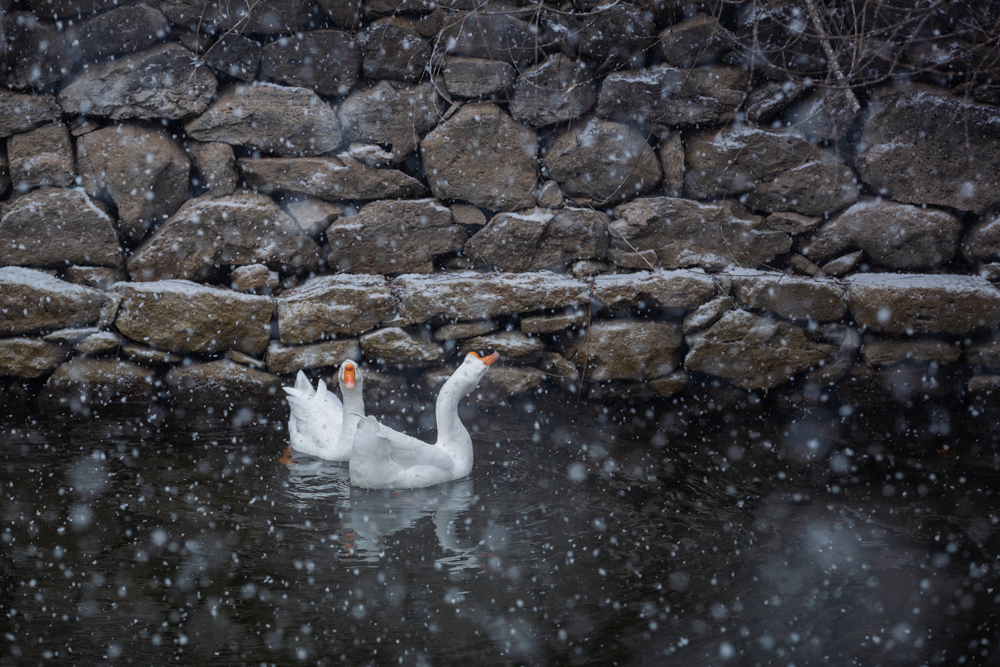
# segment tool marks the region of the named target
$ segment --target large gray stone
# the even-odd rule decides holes
[[[430,45],[423,39],[417,30],[412,19],[398,16],[376,20],[368,26],[362,37],[362,48],[364,55],[362,68],[365,76],[371,80],[388,79],[411,82],[417,82],[422,78],[432,52]]]
[[[361,65],[361,54],[351,34],[337,30],[312,30],[281,38],[266,45],[262,48],[261,65],[262,72],[271,78],[289,85],[311,88],[321,95],[334,96],[344,96],[356,85]]]
[[[0,34],[3,38],[3,58],[0,64],[0,78],[5,88],[41,90],[54,85],[69,75],[75,63],[66,37],[53,22],[38,20],[38,16],[31,12],[13,11],[12,2],[4,2],[0,11]]]
[[[518,120],[526,121],[536,128],[582,117],[596,102],[596,94],[593,83],[594,75],[588,66],[582,62],[572,60],[562,53],[554,55],[522,72],[515,83],[510,105],[511,115]]]
[[[253,192],[239,192],[228,197],[214,198],[208,195],[188,201],[135,251],[127,263],[132,280],[159,280],[174,278],[202,281],[218,276],[224,267],[260,264],[276,269],[316,268],[322,255],[319,246],[270,198]]]
[[[236,34],[225,34],[204,53],[205,62],[216,71],[242,81],[253,81],[256,77],[260,64],[262,48],[259,43],[244,36]]]
[[[7,137],[16,133],[28,131],[39,126],[59,119],[62,114],[62,110],[57,103],[55,97],[50,95],[21,93],[0,88],[0,138]]]
[[[601,205],[620,202],[651,191],[660,183],[661,175],[659,163],[644,134],[631,125],[593,118],[586,123],[571,127],[554,139],[547,149],[542,160],[545,175],[558,183],[566,195]]]
[[[484,274],[468,271],[428,275],[403,275],[393,281],[393,290],[399,304],[399,321],[406,324],[419,323],[434,319],[445,319],[455,321],[479,319],[514,313],[525,313],[542,309],[554,309],[587,303],[589,299],[587,283],[544,271],[513,274]]]
[[[311,90],[263,83],[227,87],[206,112],[184,125],[188,135],[200,141],[215,141],[249,148],[282,156],[314,156],[334,150],[341,144],[342,138],[335,110]]]
[[[451,354],[448,350],[432,341],[418,339],[399,327],[387,327],[361,335],[359,341],[366,358],[376,360],[382,364],[408,368],[416,368],[434,366],[446,360]]]
[[[157,46],[147,50],[120,58],[93,64],[88,68],[80,71],[58,94],[59,104],[66,113],[105,117],[117,120],[132,118],[148,119],[157,118],[176,120],[201,113],[208,108],[216,91],[217,83],[211,71],[190,52],[177,42]]]
[[[167,35],[170,30],[169,19],[156,9],[141,2],[129,5],[117,7],[83,20],[73,23],[66,31],[66,40],[71,46],[71,54],[80,61],[87,62],[101,56],[136,52],[150,47]]]
[[[267,349],[266,363],[269,371],[278,374],[291,374],[301,370],[334,366],[338,366],[346,359],[360,360],[361,350],[357,339],[341,339],[338,340],[299,346],[287,346],[275,341],[271,341]]]
[[[284,293],[276,299],[279,336],[281,342],[287,344],[302,344],[339,335],[355,336],[375,327],[393,312],[394,300],[386,279],[380,275],[354,275],[340,274],[313,278],[299,286]]]
[[[876,263],[887,268],[907,270],[936,269],[952,259],[956,251],[963,228],[962,222],[953,214],[944,210],[930,209],[888,201],[866,200],[855,204],[825,224],[810,238],[801,243],[802,253],[815,263],[822,263],[848,250],[861,249]]]
[[[520,331],[515,330],[488,334],[462,340],[459,346],[459,353],[463,356],[469,352],[476,352],[481,355],[495,352],[499,353],[504,364],[530,364],[538,360],[544,350],[545,346],[541,339],[528,336]]]
[[[45,186],[67,186],[73,184],[75,177],[72,143],[67,125],[60,123],[51,123],[23,133],[16,134],[7,139],[7,152],[10,178],[15,189],[22,193],[36,187]]]
[[[902,340],[866,337],[860,351],[865,363],[870,366],[887,366],[906,361],[931,361],[941,365],[953,363],[960,359],[962,352],[962,347],[953,342],[937,338],[919,338]]]
[[[860,111],[852,105],[849,92],[840,88],[820,87],[808,93],[796,102],[786,113],[787,123],[805,138],[813,143],[824,141],[840,141],[845,135]]]
[[[200,174],[199,184],[209,189],[207,194],[216,197],[232,194],[235,190],[239,180],[239,175],[236,168],[235,156],[232,147],[227,144],[216,142],[207,142],[189,141],[188,148],[192,162],[195,167]]]
[[[265,352],[270,335],[271,318],[274,307],[271,297],[248,295],[228,290],[200,285],[186,280],[168,280],[159,282],[118,283],[113,290],[122,297],[115,324],[120,332],[131,340],[163,350],[176,352],[215,353],[232,349],[256,356]]]
[[[462,249],[466,238],[465,230],[453,223],[450,209],[431,199],[414,200],[378,201],[365,205],[356,215],[338,218],[326,229],[326,238],[330,247],[327,263],[337,270],[358,273],[374,273],[391,274],[433,271],[433,258]]]
[[[605,63],[602,68],[626,65],[634,67],[641,67],[645,59],[645,52],[654,46],[655,42],[653,18],[641,7],[627,2],[617,2],[605,3],[596,2],[592,4],[595,13],[582,17],[578,25],[570,28],[574,34],[571,38],[580,54],[600,63]]]
[[[1000,204],[1000,109],[994,106],[968,102],[946,90],[925,85],[909,84],[905,86],[881,88],[872,95],[856,159],[856,164],[862,180],[874,190],[905,203],[946,206],[982,214]]]
[[[689,311],[708,301],[716,294],[717,288],[714,278],[703,272],[684,269],[669,271],[658,269],[651,271],[639,271],[627,274],[613,274],[596,276],[593,281],[592,298],[602,308],[615,313],[646,310]]]
[[[895,334],[944,334],[962,336],[978,331],[996,328],[1000,323],[1000,291],[980,276],[909,274],[869,274],[858,274],[847,279],[850,312],[858,324],[878,333]]]
[[[392,152],[394,163],[402,162],[414,152],[421,139],[436,126],[444,110],[444,101],[437,94],[433,85],[428,83],[412,86],[406,86],[383,81],[372,87],[352,93],[342,104],[338,113],[344,138],[349,141],[377,144],[386,148]]]
[[[123,252],[111,217],[95,205],[82,189],[41,188],[19,198],[8,205],[0,203],[0,264],[45,267],[64,267],[69,264],[119,267],[123,260]]]
[[[517,74],[515,69],[510,63],[500,60],[489,60],[481,58],[470,58],[458,56],[450,56],[446,58],[442,73],[447,90],[452,96],[468,98],[488,98],[493,96],[506,97],[511,90]]]
[[[306,26],[312,17],[315,6],[312,0],[261,0],[249,3],[235,3],[228,0],[160,0],[160,10],[174,23],[190,28],[195,28],[207,34],[225,33],[287,34],[296,32]]]
[[[828,278],[806,278],[782,273],[742,269],[731,273],[736,295],[740,302],[748,308],[767,313],[771,313],[790,319],[817,322],[839,321],[847,312],[847,291],[842,282]]]
[[[803,329],[786,322],[758,316],[742,310],[733,310],[725,313],[711,328],[687,336],[689,350],[684,361],[684,369],[719,376],[744,389],[770,389],[785,383],[795,375],[830,359],[837,351],[836,346],[808,340]]]
[[[106,195],[117,205],[120,228],[131,241],[138,242],[145,236],[150,227],[171,215],[187,200],[191,164],[184,150],[164,130],[133,124],[121,124],[85,134],[77,141],[77,153],[82,185],[92,197]]]
[[[736,43],[735,37],[726,28],[721,25],[716,17],[701,12],[669,26],[659,34],[658,47],[666,63],[675,67],[685,68],[714,63],[724,54],[732,50]]]
[[[686,163],[685,190],[687,196],[698,199],[710,199],[745,195],[747,205],[770,212],[789,211],[810,215],[830,214],[852,204],[858,199],[859,191],[855,175],[848,166],[831,153],[814,146],[796,133],[768,131],[748,126],[726,128],[718,132],[697,134],[688,138],[685,151]]]
[[[372,168],[343,154],[337,157],[307,158],[238,158],[238,167],[249,186],[266,193],[273,192],[311,197],[332,201],[355,199],[367,200],[376,199],[407,199],[426,195],[427,189],[420,181],[400,171]]]
[[[711,125],[722,124],[732,120],[746,96],[748,73],[746,69],[724,66],[707,66],[683,70],[661,64],[647,69],[612,73],[605,77],[598,100],[596,113],[599,117],[626,122],[645,122],[669,125]]]
[[[488,209],[505,211],[529,208],[534,205],[538,169],[536,160],[537,138],[534,132],[520,125],[495,105],[482,103],[465,105],[452,117],[429,133],[420,145],[420,151],[428,181],[434,196],[440,199],[461,199]]]
[[[521,18],[518,7],[495,1],[480,5],[473,11],[447,15],[437,38],[439,44],[446,49],[447,53],[506,61],[522,66],[537,58],[537,35],[528,22]]]
[[[731,265],[756,265],[767,262],[791,248],[791,239],[787,234],[766,229],[756,216],[738,217],[726,206],[718,204],[705,204],[686,199],[662,197],[635,200],[615,208],[615,219],[609,225],[610,246],[609,257],[621,266],[639,268],[659,266],[670,268],[699,267],[709,269],[721,269]]]
[[[97,322],[105,299],[102,292],[66,282],[38,270],[9,266],[0,268],[0,312],[3,316],[0,320],[0,335],[19,335],[64,328],[86,326]]]
[[[71,351],[69,347],[65,345],[35,338],[21,337],[13,338],[0,338],[0,376],[11,376],[29,379],[43,376],[52,371],[68,357]]]
[[[569,207],[553,211],[537,210],[498,214],[484,227],[468,240],[463,252],[466,256],[481,260],[501,271],[535,271],[545,269],[561,272],[576,259],[605,259],[607,251],[607,233],[608,217],[603,213],[595,210]]]
[[[570,340],[564,352],[565,357],[581,370],[586,381],[595,382],[620,379],[637,380],[651,379],[669,374],[676,369],[681,359],[680,348],[684,340],[678,323],[630,319],[617,319],[593,322],[586,335],[581,334]]]

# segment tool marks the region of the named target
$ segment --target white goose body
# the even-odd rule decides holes
[[[458,403],[476,387],[491,363],[500,357],[495,353],[483,358],[471,352],[462,364],[441,388],[436,403],[437,443],[430,444],[383,426],[373,417],[367,417],[358,424],[349,468],[351,485],[366,488],[394,488],[398,489],[421,488],[465,477],[471,472],[474,458],[471,437],[458,415]]]
[[[343,402],[328,390],[321,379],[315,392],[304,373],[299,371],[294,388],[285,387],[291,411],[288,428],[291,448],[299,452],[327,460],[345,462],[350,459],[356,429],[364,414],[364,403],[362,393],[363,382],[357,365],[349,360],[342,363],[338,376]]]

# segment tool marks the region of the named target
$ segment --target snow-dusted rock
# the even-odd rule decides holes
[[[98,320],[104,298],[101,292],[63,281],[41,271],[25,268],[9,266],[0,268],[0,335],[18,335],[93,324]]]
[[[821,263],[848,250],[861,249],[876,263],[887,268],[907,270],[936,269],[952,259],[956,251],[963,228],[962,222],[953,214],[945,210],[925,208],[888,201],[867,199],[853,205],[826,223],[808,238],[801,242],[801,252],[814,262]]]
[[[450,53],[482,58],[495,58],[522,66],[536,59],[538,38],[536,32],[515,8],[501,1],[485,3],[476,7],[475,11],[461,12],[447,15],[437,38],[438,43]]]
[[[278,192],[293,195],[299,195],[334,201],[357,199],[361,200],[414,198],[426,195],[427,189],[420,181],[400,171],[372,168],[342,153],[337,157],[305,158],[239,158],[238,166],[249,186],[264,193]]]
[[[689,350],[684,361],[684,369],[721,377],[744,389],[770,389],[785,383],[795,375],[832,358],[837,351],[837,347],[826,343],[812,341],[807,338],[803,329],[789,323],[755,315],[743,310],[730,310],[709,328],[687,336]]]
[[[382,81],[373,86],[354,92],[341,104],[338,114],[344,138],[352,142],[360,142],[384,146],[392,152],[392,163],[400,163],[414,153],[420,140],[437,125],[444,110],[444,100],[439,97],[432,84],[406,85]]]
[[[67,126],[62,123],[51,123],[29,131],[13,135],[7,141],[7,151],[10,178],[15,189],[22,193],[39,186],[68,186],[74,182],[75,174],[72,144]]]
[[[500,353],[501,360],[505,363],[519,365],[533,363],[539,359],[545,347],[544,343],[539,339],[515,330],[488,334],[462,340],[459,346],[459,353],[463,356],[469,352],[476,352],[482,355],[494,352]]]
[[[199,62],[196,56],[175,41],[117,59],[100,62],[80,71],[58,94],[59,104],[66,113],[108,117],[117,120],[132,118],[148,119],[157,118],[176,120],[201,113],[208,108],[216,91],[217,83],[209,68]]]
[[[592,202],[600,206],[610,202],[617,203],[651,191],[661,182],[660,165],[644,134],[631,125],[592,118],[586,123],[570,127],[551,142],[542,160],[545,176],[557,182],[569,197]]]
[[[351,338],[299,346],[287,346],[275,341],[270,342],[267,349],[266,363],[269,371],[278,374],[291,374],[301,370],[316,368],[339,366],[344,360],[350,358],[356,360],[361,358],[361,350],[358,340]]]
[[[686,160],[685,191],[688,197],[703,199],[744,195],[748,206],[767,211],[789,211],[810,215],[829,214],[852,204],[857,200],[859,193],[856,177],[848,166],[831,153],[813,145],[794,132],[765,130],[746,125],[693,135],[687,138],[685,153]]]
[[[627,318],[594,322],[589,329],[589,336],[580,333],[566,344],[563,355],[583,372],[585,381],[594,382],[619,379],[644,380],[667,375],[676,369],[681,360],[680,348],[684,340],[678,323],[631,319]]]
[[[361,65],[361,54],[351,34],[340,30],[323,29],[300,32],[266,44],[262,49],[261,70],[270,78],[289,85],[310,88],[322,95],[343,97],[356,85]]]
[[[221,275],[223,267],[253,264],[264,264],[273,269],[315,268],[322,254],[319,246],[270,198],[254,192],[239,192],[228,197],[216,198],[207,195],[188,201],[135,251],[127,265],[133,280],[159,280],[175,278],[203,281]]]
[[[611,73],[604,80],[595,113],[600,117],[623,122],[654,122],[669,125],[715,125],[730,122],[745,98],[748,73],[746,69],[726,66],[706,66],[683,70],[663,65],[659,65],[645,69]]]
[[[239,175],[237,171],[234,152],[230,145],[218,142],[208,142],[188,141],[188,148],[194,167],[200,172],[199,185],[209,188],[207,194],[215,197],[228,195],[234,192],[239,180]]]
[[[1000,325],[1000,291],[980,276],[907,274],[878,274],[868,273],[855,275],[847,279],[849,307],[856,322],[874,332],[890,334],[945,334],[961,336],[977,331],[992,329]]]
[[[877,337],[866,337],[860,349],[861,356],[869,366],[889,366],[904,361],[914,360],[919,361],[931,361],[941,364],[949,364],[958,361],[962,353],[962,347],[954,342],[938,338],[917,338],[902,340]]]
[[[600,63],[608,63],[603,67],[627,65],[640,68],[645,60],[645,52],[652,47],[655,41],[653,20],[646,8],[637,3],[602,2],[598,0],[587,4],[585,9],[598,11],[599,21],[590,16],[571,28],[573,34],[569,41],[574,45],[581,55]]]
[[[16,133],[25,132],[47,123],[57,120],[61,117],[62,110],[57,103],[55,96],[39,94],[28,94],[9,90],[5,88],[0,88],[0,139]]]
[[[450,356],[450,351],[432,341],[419,339],[398,327],[387,327],[364,334],[358,339],[366,358],[375,360],[385,365],[410,368],[431,366],[441,363]]]
[[[422,77],[432,52],[430,46],[419,33],[413,19],[401,16],[391,16],[371,23],[364,32],[362,39],[362,48],[364,56],[362,67],[365,76],[372,80],[388,79],[411,82],[418,82]]]
[[[101,56],[130,53],[151,47],[170,32],[170,21],[156,8],[140,2],[129,5],[116,7],[82,20],[71,22],[66,32],[66,40],[71,46],[71,52],[74,57],[83,62],[91,61]],[[102,3],[102,11],[118,3]]]
[[[325,230],[329,248],[327,263],[338,270],[356,273],[377,273],[388,274],[432,272],[434,258],[461,249],[465,242],[466,233],[460,226],[453,224],[451,210],[433,199],[381,201],[365,205],[356,215],[338,218]]]
[[[226,34],[213,44],[208,52],[204,56],[206,64],[219,73],[232,77],[241,81],[251,81],[256,78],[260,63],[262,47],[258,42],[239,34]]]
[[[270,337],[271,316],[274,308],[272,298],[242,294],[234,291],[204,286],[183,279],[152,282],[118,283],[113,290],[122,297],[115,322],[119,331],[131,340],[165,350],[179,352],[212,353],[234,349],[254,356],[263,353]]]
[[[79,138],[77,144],[77,156],[82,185],[91,197],[109,196],[117,207],[121,230],[134,242],[141,240],[150,227],[176,212],[188,197],[189,179],[191,163],[183,148],[164,130],[129,123],[109,127],[88,133]]]
[[[334,150],[341,144],[342,139],[335,109],[322,100],[314,91],[304,88],[257,82],[251,85],[235,85],[225,89],[211,107],[185,125],[185,131],[191,137],[200,141],[216,141],[283,156],[314,156]]]
[[[709,300],[716,294],[717,289],[714,277],[700,271],[683,269],[669,271],[658,269],[651,271],[642,271],[626,274],[597,275],[593,281],[593,299],[601,308],[616,312],[625,312],[637,310],[659,310],[686,311],[693,310]]]
[[[0,376],[11,376],[28,379],[40,377],[49,373],[65,360],[71,351],[68,346],[58,343],[35,338],[21,337],[13,338],[0,338]]]
[[[523,71],[515,83],[510,105],[510,113],[516,120],[526,121],[536,128],[582,117],[594,104],[596,97],[593,72],[585,63],[573,60],[560,52]]]
[[[771,313],[794,320],[818,322],[839,321],[847,311],[847,291],[843,283],[829,278],[808,278],[775,272],[742,269],[731,272],[735,293],[741,304],[760,313]]]
[[[674,67],[689,68],[699,65],[712,64],[722,55],[732,50],[736,43],[735,37],[714,16],[699,12],[664,29],[659,36],[658,47],[666,63]]]
[[[573,309],[561,314],[532,316],[521,319],[520,324],[521,331],[530,334],[549,334],[582,327],[587,323],[588,317],[585,310]]]
[[[339,335],[355,336],[371,329],[392,313],[394,304],[387,280],[379,275],[359,275],[341,274],[313,278],[299,286],[284,293],[276,299],[279,334],[279,340],[286,344],[302,344]]]
[[[534,206],[537,175],[537,137],[533,131],[522,126],[495,105],[482,103],[463,106],[456,114],[429,133],[420,145],[420,152],[429,184],[434,196],[440,199],[462,199],[475,205],[494,210],[507,211],[528,208]]]
[[[766,229],[758,216],[734,214],[730,208],[721,204],[708,204],[680,198],[657,197],[638,199],[615,208],[615,219],[609,225],[610,245],[609,258],[621,266],[638,268],[656,266],[668,268],[699,267],[709,269],[721,269],[731,265],[756,265],[767,262],[791,248],[791,239],[787,234]]]
[[[479,336],[490,333],[498,329],[498,324],[493,320],[488,319],[471,322],[462,322],[451,324],[447,324],[436,330],[433,336],[435,340],[440,342],[453,340],[457,340]]]
[[[399,303],[398,319],[401,323],[410,324],[423,322],[434,319],[467,320],[493,317],[498,315],[529,312],[542,309],[553,309],[587,303],[589,299],[587,283],[548,272],[491,275],[468,271],[427,275],[403,275],[393,281],[393,291]]]
[[[80,189],[41,188],[15,200],[9,205],[0,204],[0,264],[45,267],[60,267],[71,264],[119,267],[123,262],[122,250],[112,218],[100,208]]]
[[[562,271],[575,260],[584,259],[605,260],[607,252],[607,232],[608,218],[603,212],[582,208],[569,207],[553,210],[538,209],[497,214],[465,244],[463,255],[480,260],[501,271],[535,271],[544,269]]]
[[[511,90],[516,76],[516,71],[511,64],[500,60],[489,60],[481,58],[470,58],[458,56],[446,57],[442,73],[447,91],[455,97],[474,98],[506,97]]]

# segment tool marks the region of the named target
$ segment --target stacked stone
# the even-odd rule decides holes
[[[238,8],[216,0],[164,0],[124,6],[105,0],[29,0],[2,18],[6,50],[0,68],[0,306],[0,376],[44,381],[43,395],[78,408],[90,402],[213,397],[230,403],[274,397],[298,370],[329,369],[348,356],[368,361],[372,386],[383,398],[434,389],[466,350],[497,350],[505,361],[481,387],[485,401],[556,387],[594,397],[673,397],[695,378],[715,377],[747,391],[793,386],[819,396],[836,386],[846,398],[895,381],[902,369],[930,378],[947,365],[982,403],[1000,386],[1000,345],[989,335],[1000,323],[1000,221],[1000,108],[924,83],[891,84],[864,91],[861,114],[845,90],[787,82],[778,69],[748,69],[769,42],[748,38],[743,12],[716,12],[716,3],[616,3],[572,11],[491,2],[473,8],[432,2],[271,0]],[[905,402],[923,386],[893,398]]]

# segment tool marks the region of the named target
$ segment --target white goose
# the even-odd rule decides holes
[[[349,466],[351,486],[369,488],[421,488],[465,477],[471,472],[473,461],[472,440],[458,414],[458,403],[477,386],[491,364],[500,358],[497,352],[482,358],[471,351],[456,371],[442,386],[436,402],[436,418],[438,433],[436,444],[429,444],[381,425],[374,417],[366,417],[357,427]]]
[[[350,459],[354,437],[359,421],[364,417],[363,380],[357,364],[349,359],[342,363],[338,375],[338,380],[343,398],[343,403],[332,393],[328,391],[324,382],[320,380],[315,392],[304,373],[299,371],[294,388],[284,387],[291,410],[288,428],[291,443],[280,460],[285,463],[291,463],[291,449],[327,460],[345,462]]]

